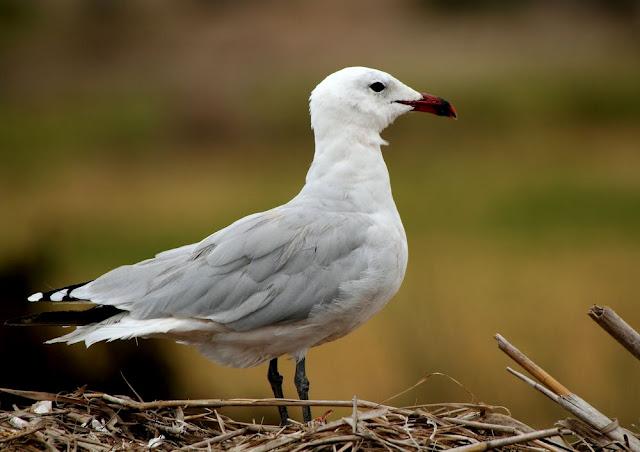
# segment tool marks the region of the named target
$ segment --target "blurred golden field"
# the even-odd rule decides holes
[[[551,403],[504,372],[507,361],[491,338],[500,331],[582,397],[626,424],[638,423],[640,366],[585,316],[591,304],[609,304],[634,326],[640,327],[640,11],[639,2],[489,2],[481,7],[468,2],[372,1],[337,2],[136,2],[122,3],[64,1],[47,4],[1,0],[0,8],[0,203],[4,214],[0,226],[0,262],[3,315],[25,313],[27,293],[90,279],[115,266],[142,260],[161,250],[196,241],[244,215],[286,202],[301,186],[314,149],[306,102],[309,92],[324,76],[344,66],[365,65],[388,71],[411,86],[449,99],[460,113],[458,122],[416,114],[401,118],[383,135],[391,144],[384,152],[410,245],[410,262],[402,290],[378,316],[350,336],[310,352],[308,366],[312,398],[385,400],[430,372],[443,372],[462,382],[481,401],[508,406],[517,418],[539,424],[552,422],[559,414]],[[59,331],[1,329],[0,348],[12,356],[0,385],[53,391],[84,383],[98,390],[121,381],[120,370],[144,397],[267,397],[266,367],[230,370],[214,365],[189,348],[161,341],[69,347],[40,345]],[[468,400],[466,392],[445,379],[435,377],[393,403]],[[154,355],[154,371],[135,365],[137,354]],[[284,364],[286,393],[293,395],[293,364]],[[244,413],[246,417],[275,415],[270,410]],[[67,380],[53,377],[71,372]]]

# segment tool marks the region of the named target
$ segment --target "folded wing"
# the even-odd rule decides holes
[[[320,212],[312,210],[304,211],[283,207],[245,217],[198,243],[162,253],[151,259],[132,265],[120,267],[73,291],[72,296],[130,311],[131,317],[138,319],[167,318],[191,318],[212,320],[240,331],[281,322],[306,318],[314,309],[338,299],[344,284],[359,279],[367,267],[367,232],[373,222],[365,215]]]

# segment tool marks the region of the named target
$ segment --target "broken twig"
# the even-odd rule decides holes
[[[631,353],[638,359],[640,359],[640,334],[626,322],[611,308],[594,305],[589,310],[588,315],[600,326]]]

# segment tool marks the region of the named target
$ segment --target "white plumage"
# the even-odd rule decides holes
[[[109,305],[124,311],[105,320],[77,328],[73,332],[48,342],[84,343],[88,346],[99,341],[160,336],[195,345],[208,357],[225,365],[247,368],[288,353],[300,361],[309,348],[344,336],[379,311],[398,290],[404,277],[408,253],[405,232],[392,196],[388,172],[382,156],[380,132],[399,116],[413,109],[444,114],[419,108],[425,97],[384,72],[366,68],[355,67],[341,70],[329,76],[316,87],[310,97],[311,122],[315,135],[315,154],[302,191],[287,203],[268,211],[250,215],[211,235],[198,243],[163,252],[151,259],[117,268],[84,285],[54,292],[49,299],[55,301],[68,297],[90,301],[98,305]],[[34,301],[42,300],[42,293],[29,297]]]

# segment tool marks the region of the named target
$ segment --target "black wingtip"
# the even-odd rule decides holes
[[[30,315],[4,320],[4,326],[8,326],[12,327],[17,326],[30,326],[34,325],[34,320],[41,314],[34,314]]]
[[[107,319],[125,311],[123,311],[113,306],[95,306],[88,309],[71,311],[52,311],[33,314],[6,320],[4,326],[81,326],[99,322]]]
[[[92,280],[81,283],[79,283],[59,288],[44,292],[38,292],[28,297],[28,301],[33,302],[47,302],[52,301],[56,302],[75,301],[83,301],[75,297],[68,295],[75,289],[81,287],[93,281]],[[51,296],[63,291],[65,292],[58,299],[52,300]]]

